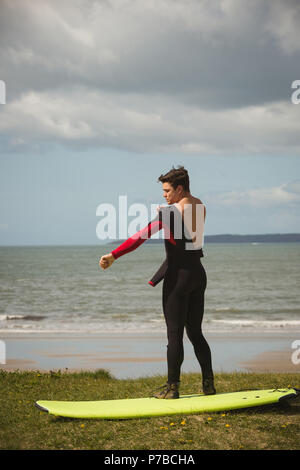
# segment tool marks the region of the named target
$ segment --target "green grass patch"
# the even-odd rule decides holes
[[[155,388],[165,383],[165,377],[159,376],[128,380],[117,380],[104,370],[93,372],[72,373],[68,372],[8,372],[0,371],[1,402],[0,407],[0,449],[77,449],[82,450],[93,449],[116,450],[173,450],[222,449],[226,450],[271,449],[300,449],[299,430],[300,404],[296,401],[288,409],[277,405],[222,412],[123,420],[71,419],[55,417],[37,409],[33,404],[38,400],[92,400],[148,397]],[[300,374],[244,373],[221,373],[214,376],[218,392],[231,392],[249,388],[284,388],[288,386],[300,388]],[[180,392],[184,394],[201,392],[201,375],[192,374],[182,374]]]

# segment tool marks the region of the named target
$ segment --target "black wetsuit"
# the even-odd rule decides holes
[[[206,273],[201,261],[203,254],[202,249],[186,249],[187,243],[191,243],[191,239],[186,238],[183,219],[179,210],[173,206],[169,206],[160,209],[157,217],[138,233],[131,237],[116,249],[112,251],[113,256],[117,258],[135,249],[155,232],[163,228],[165,229],[165,241],[166,259],[149,283],[154,286],[163,279],[163,308],[167,329],[168,343],[167,352],[168,374],[168,383],[180,382],[180,371],[184,356],[183,337],[185,327],[188,337],[193,345],[195,353],[201,368],[203,378],[211,377],[213,374],[210,348],[202,332],[202,322],[204,310],[204,296],[207,283]],[[181,234],[178,239],[175,234]]]

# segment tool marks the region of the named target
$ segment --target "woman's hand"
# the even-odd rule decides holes
[[[103,255],[100,260],[99,265],[100,267],[104,270],[110,267],[115,260],[115,259],[111,253],[105,255]]]

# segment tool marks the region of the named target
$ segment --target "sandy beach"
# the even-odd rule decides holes
[[[300,364],[294,364],[291,359],[291,350],[283,350],[281,351],[269,351],[258,354],[248,361],[243,362],[242,365],[250,372],[276,372],[280,373],[289,372],[300,372]]]
[[[128,334],[109,334],[81,336],[52,335],[28,335],[18,336],[9,335],[2,339],[6,347],[6,364],[0,364],[0,368],[7,370],[38,370],[42,371],[57,370],[65,371],[106,369],[117,378],[124,379],[166,374],[166,360],[167,342],[164,334]],[[297,339],[296,335],[284,333],[268,334],[236,334],[215,333],[206,335],[212,351],[214,370],[220,372],[248,371],[253,372],[300,372],[300,364],[292,363],[292,343]],[[199,367],[194,355],[193,349],[186,337],[184,341],[185,357],[181,372],[199,372]]]

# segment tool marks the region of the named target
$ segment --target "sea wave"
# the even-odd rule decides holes
[[[218,307],[212,310],[214,312],[221,313],[219,312],[234,313],[238,313],[243,312],[243,310],[235,307]]]
[[[35,321],[39,321],[44,319],[48,317],[40,315],[31,315],[11,314],[3,314],[5,315],[0,315],[0,321],[22,320]]]
[[[258,327],[263,328],[261,327],[273,328],[300,327],[300,320],[260,320],[252,319],[254,320],[234,319],[227,319],[229,320],[221,319],[213,319],[209,321],[212,323],[227,325],[242,327],[251,327],[253,328]]]
[[[206,312],[212,315],[216,313],[218,314],[223,312],[230,313],[238,314],[239,313],[244,315],[251,314],[249,315],[261,314],[261,306],[254,307],[250,308],[249,307],[245,308],[233,307],[225,306],[223,307],[214,307],[216,308],[208,307],[206,308]],[[272,306],[268,308],[264,307],[264,314],[270,315],[279,314],[283,315],[300,314],[300,307],[284,307],[284,309],[281,307],[276,307]]]
[[[92,321],[69,322],[65,321],[55,322],[50,322],[46,320],[45,322],[25,322],[17,321],[1,322],[0,327],[0,334],[42,334],[64,334],[68,335],[79,334],[107,334],[114,333],[118,334],[127,333],[140,334],[149,333],[165,333],[165,323],[164,319],[149,318],[147,321]],[[300,332],[300,320],[260,320],[256,319],[246,320],[241,318],[231,319],[212,319],[210,318],[203,321],[203,328],[206,333],[237,332],[265,333],[280,332]]]

